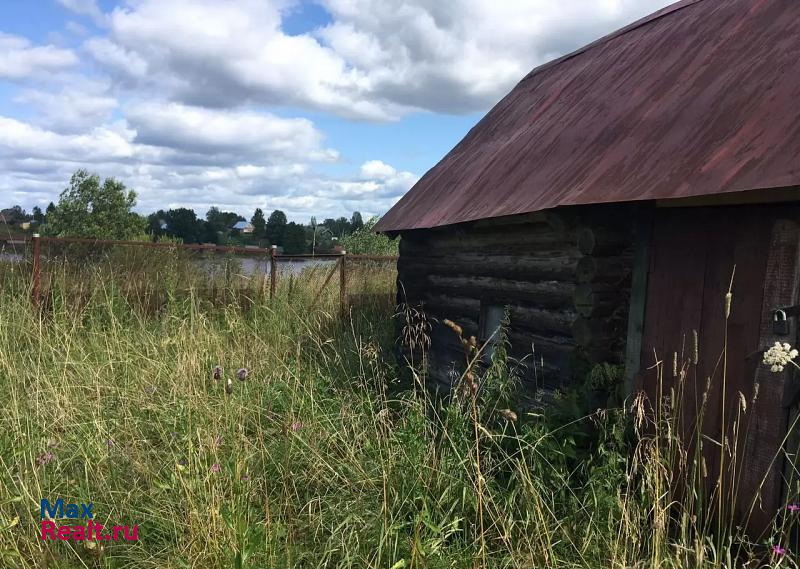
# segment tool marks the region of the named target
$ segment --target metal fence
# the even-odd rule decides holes
[[[41,306],[53,288],[53,277],[58,266],[71,266],[73,280],[79,282],[84,279],[81,266],[98,266],[101,262],[126,266],[139,277],[146,271],[147,277],[143,279],[128,275],[125,286],[131,288],[144,281],[152,289],[162,285],[165,280],[186,279],[185,275],[170,274],[169,268],[160,272],[154,266],[166,258],[173,259],[177,256],[203,267],[207,292],[212,297],[221,289],[227,294],[236,289],[246,290],[249,296],[258,295],[274,299],[280,287],[285,289],[289,298],[304,274],[313,273],[312,278],[303,279],[314,290],[310,308],[318,307],[325,292],[329,295],[338,282],[338,305],[343,314],[366,298],[380,296],[382,302],[394,303],[393,279],[387,279],[384,271],[393,270],[398,257],[378,255],[354,255],[345,253],[288,255],[279,254],[276,247],[266,248],[198,244],[49,237],[35,235],[29,239],[0,242],[0,259],[29,268],[31,302],[36,306]],[[368,285],[370,279],[380,274],[383,284],[391,280],[392,286],[378,290]],[[121,250],[138,252],[124,257],[118,254]],[[238,269],[232,270],[230,260],[238,264]],[[194,282],[184,288],[197,287]],[[222,255],[225,260],[218,268]],[[225,286],[218,286],[221,279]]]

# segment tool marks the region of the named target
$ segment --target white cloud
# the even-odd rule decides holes
[[[575,0],[567,3],[548,0],[507,0],[500,2],[473,0],[433,3],[426,0],[322,0],[333,21],[318,31],[290,36],[281,29],[282,19],[290,3],[253,0],[137,0],[113,11],[109,18],[109,37],[87,41],[87,50],[100,62],[138,82],[159,87],[183,103],[211,106],[234,106],[246,103],[295,106],[335,113],[345,117],[388,121],[420,109],[455,114],[485,110],[535,66],[586,43],[666,4],[671,0]]]
[[[94,128],[86,133],[69,135],[61,134],[11,118],[0,116],[0,157],[50,159],[55,161],[100,162],[109,160],[130,159],[135,155],[135,149],[132,143],[134,133],[121,124]]]
[[[89,34],[89,30],[84,26],[77,22],[73,21],[68,21],[65,25],[65,29],[69,32],[74,35],[83,37]]]
[[[312,214],[319,217],[346,215],[355,210],[371,215],[384,213],[418,178],[379,161],[371,161],[362,165],[359,176],[352,178],[333,178],[320,174],[314,166],[337,155],[324,147],[321,135],[309,121],[245,112],[213,111],[170,105],[151,104],[134,107],[130,119],[102,125],[81,133],[61,133],[13,118],[0,116],[0,194],[32,206],[55,200],[74,170],[81,167],[120,179],[139,193],[139,209],[144,212],[171,207],[194,207],[201,214],[213,204],[249,215],[256,206],[266,209],[283,208],[291,218],[306,222]],[[140,132],[141,128],[150,129],[144,137]],[[194,132],[199,140],[189,140]]]
[[[362,177],[368,178],[387,179],[397,175],[396,169],[380,160],[370,160],[361,165],[360,170]]]
[[[83,48],[99,63],[118,76],[127,77],[133,80],[144,80],[148,73],[148,64],[140,55],[133,51],[129,51],[117,44],[105,38],[91,38],[84,43]]]
[[[95,0],[57,0],[59,4],[77,14],[90,17],[96,24],[103,25],[106,19],[105,16],[98,6]]]
[[[153,146],[168,147],[193,153],[208,154],[229,154],[240,159],[244,157],[259,157],[263,160],[275,156],[294,156],[313,161],[326,160],[335,160],[338,156],[336,152],[322,147],[322,135],[309,120],[300,118],[288,119],[265,113],[215,110],[172,103],[158,103],[150,102],[131,106],[125,112],[129,122],[136,131],[136,142]]]
[[[85,48],[98,62],[142,85],[156,86],[185,103],[209,106],[234,106],[248,102],[313,107],[347,116],[388,119],[387,105],[369,100],[363,73],[352,67],[334,52],[309,35],[288,36],[281,29],[281,6],[256,0],[237,0],[229,2],[213,2],[209,0],[141,0],[113,11],[109,17],[110,33],[108,38],[88,40]]]
[[[72,50],[57,47],[52,45],[36,46],[24,38],[0,32],[0,79],[19,80],[43,74],[61,71],[71,67],[78,63],[78,59]]]
[[[56,131],[72,133],[84,131],[89,128],[99,126],[108,121],[118,105],[117,99],[109,94],[110,85],[105,82],[91,80],[85,77],[76,76],[59,90],[39,88],[23,88],[14,99],[15,102],[31,106],[37,110],[36,122]]]

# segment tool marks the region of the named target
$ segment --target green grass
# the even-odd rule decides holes
[[[676,514],[669,483],[676,442],[634,432],[622,410],[559,423],[520,413],[518,422],[508,419],[509,376],[499,360],[474,398],[443,405],[406,386],[394,361],[394,321],[386,303],[355,307],[351,318],[340,319],[333,287],[313,311],[309,307],[326,271],[293,278],[291,298],[286,280],[273,301],[260,294],[202,298],[190,289],[178,295],[179,282],[159,304],[134,302],[122,279],[98,269],[76,300],[63,282],[47,286],[52,299],[41,312],[31,308],[25,279],[6,276],[0,296],[0,564],[4,567],[376,567],[716,567],[732,565],[734,545],[719,546],[702,527],[671,531],[667,519]],[[44,542],[38,539],[40,499],[93,502],[96,522],[139,526],[139,542]],[[391,288],[391,272],[373,274],[375,290]],[[596,435],[590,445],[581,444],[588,424]],[[243,366],[249,370],[247,381],[237,381],[235,371]],[[222,382],[211,378],[217,364],[225,370]],[[225,394],[226,378],[233,378],[233,394]],[[754,548],[741,554],[755,560]]]

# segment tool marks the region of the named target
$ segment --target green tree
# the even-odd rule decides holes
[[[364,224],[362,228],[343,238],[340,243],[348,253],[356,254],[377,255],[398,255],[398,239],[392,240],[382,234],[378,234],[374,232],[374,227],[380,218],[373,217]]]
[[[266,235],[270,242],[275,245],[284,245],[285,234],[287,226],[287,218],[284,212],[280,210],[275,210],[270,215],[266,223]]]
[[[206,221],[198,220],[198,223],[200,227],[200,241],[204,243],[208,243],[219,244],[219,234],[211,224]]]
[[[166,224],[168,216],[167,212],[161,209],[156,212],[152,213],[147,216],[147,230],[150,235],[157,237],[159,237],[166,234]]]
[[[252,235],[257,239],[263,239],[266,235],[266,221],[263,212],[261,208],[257,208],[254,213],[252,217],[250,222],[253,226],[254,230]]]
[[[340,239],[351,232],[351,226],[346,217],[343,216],[336,219],[330,218],[324,219],[323,225],[330,231],[332,235]]]
[[[170,209],[166,214],[167,234],[173,237],[181,239],[185,243],[199,243],[204,235],[204,231],[202,225],[202,220],[198,220],[196,214],[192,209],[184,208]]]
[[[39,206],[34,206],[32,209],[32,216],[33,220],[41,226],[45,221],[45,216],[42,210]]]
[[[225,212],[214,206],[209,209],[206,215],[206,220],[211,226],[213,230],[224,235],[228,234],[233,226],[239,221],[244,221],[245,218],[234,212]]]
[[[355,232],[361,229],[364,225],[363,219],[361,213],[357,211],[354,211],[351,217],[350,224],[350,233]]]
[[[107,178],[101,183],[100,177],[81,169],[71,176],[70,185],[60,195],[58,204],[52,211],[48,208],[46,231],[49,235],[109,239],[132,239],[141,237],[145,233],[146,220],[134,212],[133,208],[136,204],[136,193],[132,190],[128,191],[123,183],[112,178]]]
[[[284,241],[283,245],[285,254],[302,254],[306,252],[306,232],[304,226],[291,221],[285,226]]]

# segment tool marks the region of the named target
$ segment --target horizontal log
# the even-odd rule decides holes
[[[550,310],[517,304],[509,304],[510,316],[510,324],[512,329],[518,326],[544,333],[553,333],[565,336],[570,336],[572,323],[577,316],[574,310],[570,309],[556,310]],[[480,300],[471,298],[454,297],[447,295],[434,294],[429,297],[425,304],[427,312],[439,319],[449,318],[463,327],[465,321],[476,322],[476,331],[480,313]]]
[[[514,305],[510,307],[510,313],[511,327],[520,326],[530,330],[559,334],[566,336],[570,335],[572,322],[575,320],[576,316],[575,312],[569,309],[563,310],[549,310],[525,306]]]
[[[546,281],[532,282],[511,280],[489,277],[480,277],[446,276],[431,274],[425,278],[426,288],[431,292],[447,294],[457,291],[458,295],[476,298],[483,298],[494,304],[523,303],[541,308],[548,308],[557,307],[568,308],[571,303],[575,289],[573,284],[555,281]]]
[[[633,242],[629,228],[625,227],[596,227],[584,226],[577,229],[577,247],[579,251],[585,255],[604,256],[617,254],[631,247]]]
[[[580,259],[576,266],[576,275],[578,283],[603,283],[617,285],[624,283],[630,279],[632,268],[632,257],[627,256],[603,257],[585,256]]]
[[[574,236],[566,235],[552,230],[546,225],[517,226],[471,231],[459,230],[437,233],[431,233],[425,238],[412,239],[401,241],[400,255],[422,255],[440,253],[459,253],[476,250],[489,251],[506,251],[510,248],[521,251],[535,247],[559,245],[557,248],[575,248],[574,241]]]
[[[536,351],[531,353],[529,337],[522,338],[512,337],[510,341],[512,346],[507,363],[523,382],[529,383],[535,380],[539,384],[564,384],[570,379],[570,363],[574,347],[560,344],[547,344],[546,339],[534,340]],[[433,343],[428,359],[429,365],[428,372],[430,377],[444,386],[459,378],[465,368],[465,360],[463,352],[457,343],[446,336],[441,341]],[[515,347],[519,345],[528,347],[519,350]]]
[[[577,249],[573,237],[565,240],[543,240],[535,241],[531,239],[509,239],[504,243],[472,242],[451,247],[427,246],[413,249],[409,248],[403,251],[401,255],[420,258],[431,258],[448,259],[468,253],[482,255],[495,255],[499,254],[520,257],[532,254],[557,252],[570,254],[577,259],[581,254]]]
[[[594,284],[584,284],[576,285],[574,295],[574,308],[581,317],[607,317],[625,310],[627,306],[629,292],[624,289],[610,285]]]
[[[449,318],[455,321],[461,317],[473,318],[477,321],[478,316],[480,313],[480,300],[475,298],[458,297],[450,295],[438,294],[432,294],[427,296],[424,305],[426,311],[439,318]]]
[[[586,347],[580,346],[576,348],[576,353],[591,364],[604,363],[609,363],[616,364],[622,362],[621,354],[620,350],[613,347]]]
[[[620,326],[609,320],[605,319],[600,319],[578,318],[572,323],[572,333],[576,344],[583,347],[599,347],[610,348],[620,342]]]
[[[550,211],[543,211],[526,214],[522,214],[485,219],[474,222],[470,227],[479,230],[486,228],[507,228],[521,225],[530,226],[536,224],[543,224],[547,226],[548,230],[564,234],[569,226],[575,223],[576,216]]]
[[[576,251],[553,250],[530,252],[526,254],[515,255],[501,254],[461,253],[457,255],[436,255],[402,256],[398,264],[398,272],[401,278],[408,281],[429,274],[476,276],[490,276],[521,280],[552,280],[573,281],[577,265],[580,258]]]

